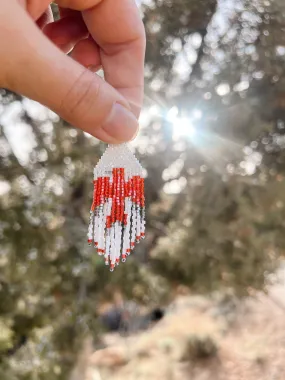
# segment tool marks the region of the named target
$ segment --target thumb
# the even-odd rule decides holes
[[[88,70],[63,53],[45,37],[32,21],[24,10],[19,6],[15,6],[17,15],[11,20],[4,21],[0,19],[0,33],[5,22],[5,41],[0,42],[1,57],[0,62],[1,66],[5,68],[5,74],[4,87],[44,104],[57,113],[64,119],[79,128],[106,142],[115,143],[131,140],[137,132],[138,126],[137,120],[130,110],[129,104],[123,96],[101,78]],[[20,22],[15,23],[15,19]]]

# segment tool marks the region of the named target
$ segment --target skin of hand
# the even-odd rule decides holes
[[[130,140],[136,135],[138,128],[138,118],[143,100],[143,77],[145,46],[145,32],[137,7],[134,0],[57,0],[61,19],[53,21],[49,0],[0,0],[0,86],[33,99],[47,106],[71,124],[108,143],[118,143]],[[103,67],[105,81],[94,72]]]

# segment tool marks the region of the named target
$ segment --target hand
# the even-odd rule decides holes
[[[138,118],[143,96],[143,70],[145,46],[145,35],[143,25],[134,0],[58,0],[61,18],[53,23],[49,0],[0,0],[0,86],[22,94],[47,106],[73,125],[89,133],[106,142],[117,143],[132,139],[138,130]],[[106,82],[93,72],[101,67],[103,67]],[[70,56],[63,54],[70,52]]]

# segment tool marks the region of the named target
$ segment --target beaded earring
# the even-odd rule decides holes
[[[94,169],[94,182],[93,201],[90,212],[90,219],[88,231],[88,243],[96,248],[98,255],[105,257],[105,264],[110,266],[110,271],[113,271],[115,267],[120,261],[125,262],[127,257],[138,242],[145,237],[145,206],[143,168],[125,143],[118,145],[109,145],[105,152]]]

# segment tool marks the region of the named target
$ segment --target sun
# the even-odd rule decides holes
[[[167,120],[172,126],[172,132],[173,138],[174,140],[185,137],[190,138],[194,136],[196,132],[196,130],[190,117],[182,117],[178,116],[178,111],[177,107],[173,107],[168,111],[167,116]]]

